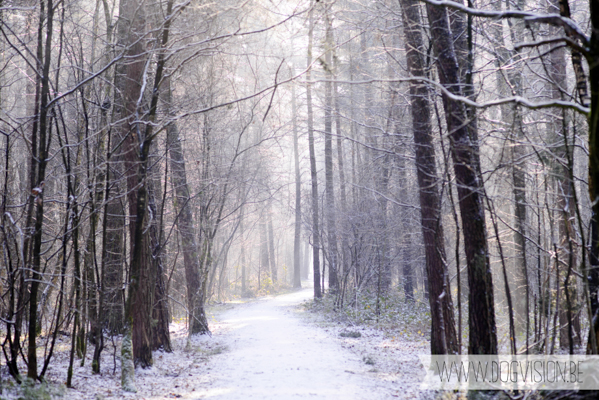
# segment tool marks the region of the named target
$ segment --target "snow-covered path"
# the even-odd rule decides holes
[[[368,372],[370,368],[356,355],[341,346],[323,330],[304,322],[295,314],[298,304],[312,296],[312,289],[305,289],[294,293],[271,297],[238,306],[220,315],[218,319],[224,326],[224,332],[219,333],[219,342],[224,343],[227,349],[222,353],[212,357],[208,364],[211,378],[207,381],[205,386],[196,390],[193,398],[230,399],[382,399],[403,397],[397,385]]]
[[[119,341],[107,341],[108,347],[103,353],[101,374],[92,374],[90,367],[92,351],[88,351],[85,365],[76,362],[73,379],[74,389],[59,389],[65,380],[69,356],[70,338],[59,340],[55,363],[48,370],[47,378],[66,399],[87,400],[115,400],[210,399],[221,400],[254,399],[260,400],[311,399],[424,399],[429,397],[419,389],[423,371],[417,355],[429,352],[428,342],[424,340],[407,340],[400,335],[396,337],[370,327],[353,326],[352,330],[362,333],[360,338],[343,338],[338,335],[348,328],[343,324],[325,323],[319,314],[301,315],[303,309],[297,305],[313,296],[312,287],[297,292],[257,299],[246,303],[229,303],[211,310],[217,314],[210,318],[213,336],[201,335],[188,339],[184,321],[171,324],[171,337],[174,351],[170,353],[155,352],[153,368],[136,370],[137,393],[123,392],[120,383]],[[10,399],[19,397],[16,390],[9,390],[8,381],[3,395]],[[314,320],[322,320],[324,326],[320,326]]]

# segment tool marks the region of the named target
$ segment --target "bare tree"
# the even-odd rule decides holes
[[[316,159],[314,145],[314,135],[312,101],[311,70],[312,70],[312,47],[314,23],[313,18],[313,9],[312,4],[309,13],[309,24],[308,39],[306,83],[306,98],[308,113],[308,135],[310,158],[311,184],[312,216],[312,241],[313,255],[314,297],[318,298],[322,297],[322,293],[320,279],[320,260],[319,256],[320,246],[319,215],[319,207],[318,184],[316,165]]]
[[[333,67],[332,57],[333,45],[331,13],[332,2],[331,4],[325,4],[325,56],[323,66],[326,78],[325,87],[324,133],[325,139],[324,147],[325,165],[325,210],[327,231],[328,257],[328,268],[329,266],[328,280],[329,290],[333,292],[338,290],[337,274],[338,266],[337,231],[336,226],[335,203],[333,168],[333,156],[332,141],[333,85],[331,81],[333,77]]]
[[[197,235],[194,227],[191,206],[191,196],[187,181],[186,166],[180,138],[176,122],[172,121],[167,128],[167,144],[170,155],[170,161],[171,175],[175,189],[174,204],[177,214],[176,221],[181,237],[186,279],[189,334],[201,334],[208,333],[209,329],[204,308],[204,301],[205,295],[201,292],[199,256],[198,245],[196,239]],[[167,109],[167,114],[172,114],[172,98],[169,78],[164,83],[163,100]]]
[[[490,267],[485,223],[482,187],[483,183],[480,170],[479,145],[475,127],[471,125],[473,116],[469,115],[464,104],[451,98],[445,91],[443,101],[451,151],[458,188],[458,196],[463,229],[467,233],[464,238],[468,268],[469,294],[469,354],[497,354],[497,345],[492,278]],[[459,67],[454,49],[446,9],[434,6],[429,3],[427,9],[439,77],[441,83],[452,95],[463,96]]]
[[[292,118],[294,162],[295,184],[295,210],[294,233],[294,248],[293,287],[297,289],[301,287],[301,231],[301,178],[299,154],[298,135],[298,126],[297,119],[298,117],[296,99],[296,93],[295,84],[292,83],[291,101],[292,103]]]
[[[459,352],[454,319],[447,269],[443,228],[441,217],[441,203],[439,194],[435,152],[432,137],[432,133],[429,89],[426,84],[413,81],[410,85],[410,93],[412,117],[412,126],[414,137],[420,199],[420,209],[427,267],[426,268],[429,285],[429,300],[432,317],[431,334],[431,354],[455,354]],[[401,4],[409,74],[413,76],[425,76],[425,72],[423,56],[425,48],[420,28],[422,25],[417,1],[401,0]]]

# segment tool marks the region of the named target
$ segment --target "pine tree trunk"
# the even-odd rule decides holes
[[[295,84],[292,83],[292,99],[293,137],[294,159],[295,185],[295,210],[294,233],[294,241],[293,286],[295,288],[301,288],[301,203],[301,176],[299,156],[297,113],[296,95]]]
[[[31,283],[29,297],[29,317],[27,363],[27,376],[34,380],[38,380],[36,346],[36,339],[38,332],[37,316],[38,308],[38,292],[41,279],[41,251],[44,210],[43,192],[48,154],[48,150],[52,135],[51,128],[52,127],[47,108],[50,94],[50,83],[49,78],[51,59],[54,8],[52,0],[48,0],[46,5],[45,1],[40,1],[40,17],[38,31],[38,43],[37,52],[39,76],[36,87],[36,98],[40,98],[39,108],[36,112],[37,117],[34,123],[32,138],[32,162],[37,164],[36,168],[32,166],[32,171],[36,171],[37,175],[32,182],[31,192],[35,194],[35,223],[33,233],[32,259],[31,268]],[[42,32],[45,24],[47,33]],[[37,147],[35,139],[36,135],[38,140]],[[44,45],[44,34],[46,40]]]
[[[572,310],[577,309],[577,300],[576,279],[569,278],[570,284],[566,288],[565,280],[569,270],[576,268],[576,248],[575,231],[572,225],[575,215],[575,206],[572,193],[573,183],[570,178],[567,159],[571,157],[570,150],[567,110],[555,109],[547,126],[547,136],[554,159],[552,165],[557,208],[558,248],[557,261],[556,265],[559,270],[558,276],[562,286],[559,292],[561,295],[559,299],[560,348],[573,350],[573,346],[582,343],[580,335],[575,334],[575,330],[579,331],[580,322],[578,313]],[[565,48],[553,48],[549,56],[549,62],[547,69],[549,79],[548,88],[551,99],[564,100],[564,94],[568,93]],[[548,13],[560,13],[560,1],[552,0],[549,5]],[[561,28],[552,28],[553,35],[561,35]]]
[[[325,142],[324,146],[325,168],[325,215],[327,226],[328,258],[329,273],[328,278],[329,291],[336,292],[338,288],[338,280],[337,276],[338,264],[337,258],[338,256],[337,243],[336,220],[334,190],[333,161],[332,138],[332,122],[333,100],[332,86],[333,73],[332,54],[333,42],[330,12],[332,5],[328,5],[325,14],[326,33],[325,42],[326,49],[325,56],[325,78],[324,133]]]
[[[429,282],[429,300],[431,312],[431,354],[455,354],[459,353],[449,282],[445,265],[445,248],[437,174],[435,151],[432,139],[432,132],[429,88],[425,84],[413,81],[410,85],[410,93],[412,120],[415,146],[417,175],[419,188],[422,231],[425,249],[427,281]],[[422,55],[425,48],[420,29],[421,23],[417,0],[401,0],[408,66],[411,76],[425,76],[424,63]]]
[[[479,148],[477,133],[472,118],[463,103],[451,100],[447,95],[443,95],[443,100],[446,121],[449,133],[450,146],[458,192],[459,205],[463,228],[468,272],[469,289],[469,354],[497,354],[497,344],[493,289],[488,250],[484,208],[482,199],[483,193],[483,183],[480,171]],[[446,9],[427,4],[427,11],[440,82],[451,94],[463,96],[459,66],[453,44]],[[470,121],[467,125],[463,121]]]
[[[591,39],[587,58],[588,64],[592,66],[589,70],[589,78],[591,98],[590,104],[589,125],[589,191],[593,212],[591,223],[592,232],[591,243],[591,254],[590,259],[591,267],[588,273],[588,282],[589,296],[591,300],[591,313],[593,317],[593,325],[589,334],[589,345],[586,353],[597,354],[599,346],[599,305],[597,299],[597,295],[599,291],[599,175],[599,67],[599,12],[599,1],[593,0],[590,4],[590,14],[592,29]]]
[[[337,82],[338,76],[338,58],[334,52],[333,64],[335,75],[335,81],[333,84],[333,94],[335,114],[335,123],[337,154],[337,161],[339,173],[339,187],[340,209],[342,215],[345,216],[347,211],[346,185],[343,143],[343,138],[345,134],[342,128],[339,95]],[[339,231],[341,238],[341,249],[339,252],[339,259],[337,265],[338,280],[343,280],[343,275],[347,273],[347,261],[349,258],[347,251],[349,247],[346,233],[342,227]]]
[[[241,277],[241,297],[247,297],[247,284],[248,276],[246,268],[246,259],[245,236],[244,224],[245,218],[245,205],[247,197],[246,180],[242,178],[242,182],[241,182],[239,199],[240,203],[239,216],[239,227],[240,249]],[[248,153],[243,154],[242,171],[246,171],[247,167],[247,163]]]
[[[314,143],[314,134],[312,102],[311,72],[312,54],[313,30],[314,26],[312,2],[309,14],[308,51],[307,55],[306,90],[306,98],[308,113],[308,134],[310,161],[311,182],[312,216],[312,236],[314,284],[314,298],[322,298],[322,293],[320,279],[320,262],[319,253],[320,249],[319,208],[318,183]]]

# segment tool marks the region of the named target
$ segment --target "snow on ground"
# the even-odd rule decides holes
[[[391,383],[392,391],[391,398],[414,399],[426,399],[434,397],[434,393],[420,391],[420,384],[425,372],[418,356],[430,353],[430,345],[428,340],[418,336],[407,339],[405,335],[389,332],[362,325],[355,325],[349,322],[331,321],[328,316],[318,312],[304,312],[302,308],[298,308],[300,315],[312,325],[316,325],[328,335],[329,339],[357,356],[367,368],[368,376],[379,381]]]
[[[371,372],[373,366],[363,361],[361,355],[344,348],[330,333],[297,317],[297,305],[313,295],[310,288],[294,293],[268,298],[236,308],[222,315],[221,319],[226,326],[225,336],[230,350],[213,358],[212,379],[207,387],[200,390],[198,394],[215,399],[304,399],[384,399],[403,396],[402,389],[385,375]]]
[[[369,366],[368,371],[369,375],[379,380],[391,382],[394,389],[399,391],[399,397],[406,399],[419,399],[426,396],[419,388],[424,371],[418,355],[429,353],[431,347],[427,341],[410,341],[400,338],[391,337],[380,330],[369,327],[353,327],[349,328],[341,325],[336,326],[330,323],[324,323],[325,327],[321,328],[330,335],[329,337],[346,349],[359,356],[363,363]],[[345,333],[359,333],[360,337],[356,338],[340,336]]]
[[[428,344],[424,341],[411,341],[390,337],[372,328],[351,328],[362,335],[358,338],[341,337],[338,333],[345,332],[346,326],[318,323],[313,317],[302,318],[301,302],[313,297],[310,288],[286,294],[227,306],[213,318],[210,325],[213,335],[195,337],[188,342],[183,324],[172,324],[173,353],[154,353],[154,367],[144,370],[136,369],[137,394],[125,393],[120,390],[120,371],[118,349],[115,358],[113,345],[108,340],[108,348],[103,351],[101,375],[92,375],[89,358],[84,367],[76,366],[74,373],[74,389],[63,389],[65,399],[166,399],[170,398],[193,399],[389,399],[397,398],[408,399],[427,397],[418,390],[423,372],[417,356],[428,351]],[[52,382],[65,382],[68,362],[67,337],[53,362],[46,378]],[[10,394],[11,390],[4,390],[4,396]]]

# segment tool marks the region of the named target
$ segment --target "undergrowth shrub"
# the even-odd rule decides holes
[[[335,295],[328,294],[319,300],[311,300],[305,303],[304,307],[309,311],[322,314],[327,321],[344,323],[350,325],[358,325],[378,328],[393,336],[401,336],[411,340],[430,339],[431,318],[429,305],[419,300],[407,301],[400,291],[391,289],[387,294],[379,296],[377,301],[376,291],[364,290],[346,294],[345,303],[341,308],[336,303]]]
[[[51,400],[63,398],[66,393],[66,387],[62,384],[43,382],[42,383],[36,382],[29,378],[25,378],[20,385],[12,381],[2,382],[2,394],[0,394],[0,399],[34,400]]]

